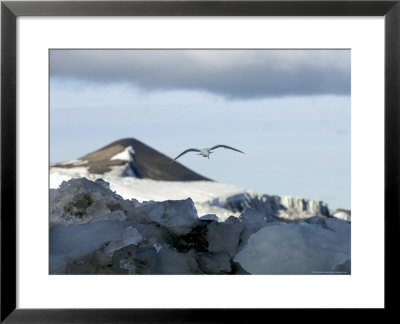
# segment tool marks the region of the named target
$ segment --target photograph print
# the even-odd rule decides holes
[[[50,189],[49,194],[49,274],[54,275],[322,275],[351,275],[351,198],[350,194],[351,112],[351,51],[343,49],[49,49]]]

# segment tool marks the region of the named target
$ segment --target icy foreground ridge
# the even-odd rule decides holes
[[[125,200],[114,192],[109,189],[109,184],[103,180],[99,179],[93,182],[85,178],[81,178],[71,180],[67,182],[63,182],[57,190],[50,189],[50,227],[59,224],[66,225],[90,223],[97,220],[106,219],[116,219],[123,220],[127,218],[123,211],[130,208],[134,208],[139,203],[134,200]]]
[[[290,221],[277,217],[277,210],[290,210],[275,199],[276,211],[271,201],[271,210],[257,210],[253,199],[235,199],[235,208],[240,208],[240,217],[231,216],[222,222],[213,214],[199,215],[192,199],[139,202],[134,199],[124,199],[109,188],[109,184],[101,180],[91,181],[83,177],[63,182],[59,189],[50,189],[50,273],[55,274],[279,274],[350,273],[350,222],[323,215],[324,205],[307,206],[288,201],[286,206],[291,206],[291,213],[307,211],[310,217],[303,220]],[[315,210],[315,216],[308,211]]]

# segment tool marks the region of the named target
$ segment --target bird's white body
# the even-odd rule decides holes
[[[200,153],[198,154],[200,154],[204,157],[210,158],[209,157],[210,153],[211,153],[209,148],[204,148],[206,149],[200,149]]]

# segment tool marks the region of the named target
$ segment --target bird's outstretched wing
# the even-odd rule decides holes
[[[200,152],[200,150],[199,149],[191,148],[189,149],[188,149],[179,154],[179,155],[172,160],[171,160],[170,164],[172,163],[180,157],[185,154],[189,152]]]
[[[223,148],[230,149],[244,154],[245,153],[241,151],[232,147],[225,145],[217,145],[210,148],[210,150],[211,150],[222,147]]]

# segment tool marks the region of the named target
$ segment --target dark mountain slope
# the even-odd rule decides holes
[[[89,167],[89,172],[100,174],[110,171],[112,166],[125,165],[139,178],[147,178],[156,180],[175,181],[186,181],[211,180],[194,172],[177,162],[170,164],[171,158],[170,158],[141,142],[132,138],[126,138],[114,142],[94,152],[88,154],[78,159],[87,162],[79,165]],[[111,158],[124,150],[130,146],[134,150],[129,162],[122,160],[117,160]],[[75,164],[64,163],[53,165],[55,167],[65,167],[69,168],[78,166]]]

